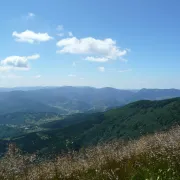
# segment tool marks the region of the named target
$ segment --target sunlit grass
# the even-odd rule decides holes
[[[56,157],[56,159],[50,160],[41,160],[35,155],[22,155],[20,151],[11,145],[8,152],[0,161],[0,180],[45,180],[59,180],[76,180],[80,179],[85,180],[109,180],[107,179],[122,180],[162,180],[167,179],[172,180],[176,180],[180,179],[180,127],[177,127],[165,133],[159,133],[143,137],[136,141],[129,141],[127,144],[120,141],[116,141],[98,146],[80,150],[80,152],[71,152],[71,153]]]

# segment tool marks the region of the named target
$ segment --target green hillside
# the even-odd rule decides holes
[[[71,116],[71,120],[69,121],[74,123],[65,123],[67,119],[46,124],[46,128],[48,128],[51,130],[32,133],[26,135],[17,137],[12,139],[22,150],[29,152],[34,152],[38,150],[43,153],[50,152],[59,152],[68,150],[72,148],[77,149],[91,145],[94,145],[100,142],[104,142],[109,141],[113,139],[132,139],[140,137],[142,135],[151,133],[162,130],[166,130],[180,122],[180,98],[176,98],[172,99],[159,101],[147,101],[147,100],[135,102],[121,108],[110,110],[104,113],[83,114],[79,120],[77,116]]]
[[[23,132],[20,128],[11,126],[4,125],[0,125],[0,139],[3,139],[11,137],[21,135],[19,134],[23,134]]]
[[[3,114],[5,115],[0,115],[0,124],[8,124],[19,125],[30,124],[43,122],[47,122],[53,120],[61,119],[62,116],[60,114],[51,112],[13,112],[15,113]]]
[[[104,113],[104,121],[100,125],[90,129],[89,131],[84,134],[81,140],[84,144],[88,144],[92,142],[105,141],[111,140],[115,138],[119,138],[128,139],[140,137],[142,135],[162,130],[167,130],[172,126],[180,122],[180,98],[176,98],[174,99],[165,100],[159,101],[139,101],[128,105],[122,108],[111,110]]]

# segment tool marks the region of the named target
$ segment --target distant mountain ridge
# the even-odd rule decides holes
[[[104,88],[82,87],[77,87],[65,86],[63,87],[40,87],[22,88],[18,88],[12,89],[13,91],[9,89],[4,90],[0,87],[0,114],[5,114],[17,112],[53,112],[63,114],[67,114],[87,112],[93,112],[104,111],[116,107],[122,106],[134,101],[143,100],[160,100],[170,98],[180,97],[180,90],[176,89],[142,89],[138,91],[128,90],[122,90],[108,87]]]

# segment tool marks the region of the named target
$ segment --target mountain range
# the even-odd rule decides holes
[[[58,113],[62,115],[66,115],[74,113],[81,113],[85,112],[89,113],[94,112],[104,111],[115,107],[119,107],[135,101],[142,100],[160,100],[169,98],[180,97],[180,90],[176,89],[152,89],[130,90],[123,90],[111,88],[107,87],[107,88],[80,87],[63,86],[65,87],[43,87],[15,88],[11,89],[1,88],[0,91],[0,115],[18,112],[51,112]]]

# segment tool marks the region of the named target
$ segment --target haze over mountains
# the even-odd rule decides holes
[[[130,90],[123,90],[111,88],[108,87],[99,89],[91,87],[75,87],[66,86],[62,87],[46,87],[44,88],[40,87],[18,88],[0,88],[0,115],[5,114],[19,112],[51,112],[58,113],[64,115],[75,113],[84,112],[91,112],[104,111],[111,108],[122,106],[134,101],[143,100],[160,100],[169,98],[180,97],[180,90],[176,89],[152,89]]]

